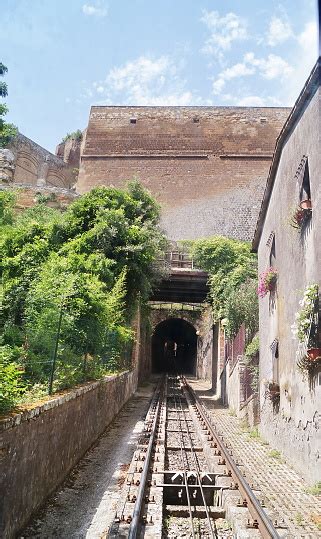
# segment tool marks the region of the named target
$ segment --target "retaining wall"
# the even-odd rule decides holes
[[[4,539],[12,538],[28,521],[31,515],[59,485],[73,467],[105,429],[136,389],[137,385],[137,371],[131,371],[118,375],[107,377],[103,380],[89,383],[30,410],[0,421],[0,493],[0,536]]]

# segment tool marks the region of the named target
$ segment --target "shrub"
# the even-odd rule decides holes
[[[22,379],[23,373],[20,366],[14,359],[17,355],[17,350],[12,349],[7,345],[0,347],[0,413],[6,412],[16,405],[22,393],[26,390],[26,386]]]

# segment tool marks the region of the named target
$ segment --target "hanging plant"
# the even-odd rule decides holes
[[[294,211],[290,218],[290,225],[294,228],[300,230],[302,227],[307,221],[311,215],[312,209],[307,207],[303,207],[299,206]]]
[[[302,307],[295,315],[295,321],[293,325],[292,323],[291,330],[294,338],[298,339],[300,343],[304,343],[306,340],[311,327],[312,319],[315,307],[315,303],[318,298],[318,284],[310,284],[306,289],[302,298],[298,304]]]
[[[277,271],[275,268],[271,267],[269,269],[264,272],[260,274],[259,281],[257,291],[258,296],[263,298],[268,294],[266,293],[273,291],[275,288],[276,283],[277,279]]]

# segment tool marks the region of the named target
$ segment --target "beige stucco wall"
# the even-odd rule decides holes
[[[271,309],[271,301],[269,294],[260,301],[260,394],[261,430],[264,437],[271,441],[272,445],[279,448],[296,469],[312,483],[321,479],[321,374],[320,369],[310,382],[298,369],[296,363],[296,351],[299,343],[292,338],[291,325],[295,320],[295,314],[299,309],[299,302],[307,285],[313,283],[321,284],[321,196],[320,179],[321,175],[320,112],[320,88],[310,102],[302,105],[302,115],[284,144],[272,194],[266,216],[258,252],[260,273],[269,268],[270,245],[266,245],[270,234],[275,232],[276,260],[278,275],[275,310]],[[296,177],[298,167],[303,156],[308,156],[313,212],[311,223],[302,234],[288,224],[290,216],[299,201],[299,183]],[[280,405],[273,408],[272,403],[266,396],[264,382],[273,378],[272,353],[270,346],[275,338],[279,339],[279,363]]]

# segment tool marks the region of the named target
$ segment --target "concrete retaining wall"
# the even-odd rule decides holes
[[[60,484],[72,468],[105,429],[136,389],[137,385],[137,372],[133,371],[105,378],[101,381],[92,382],[67,393],[33,409],[0,421],[0,493],[0,536],[5,539],[13,537],[28,521],[31,515]]]

